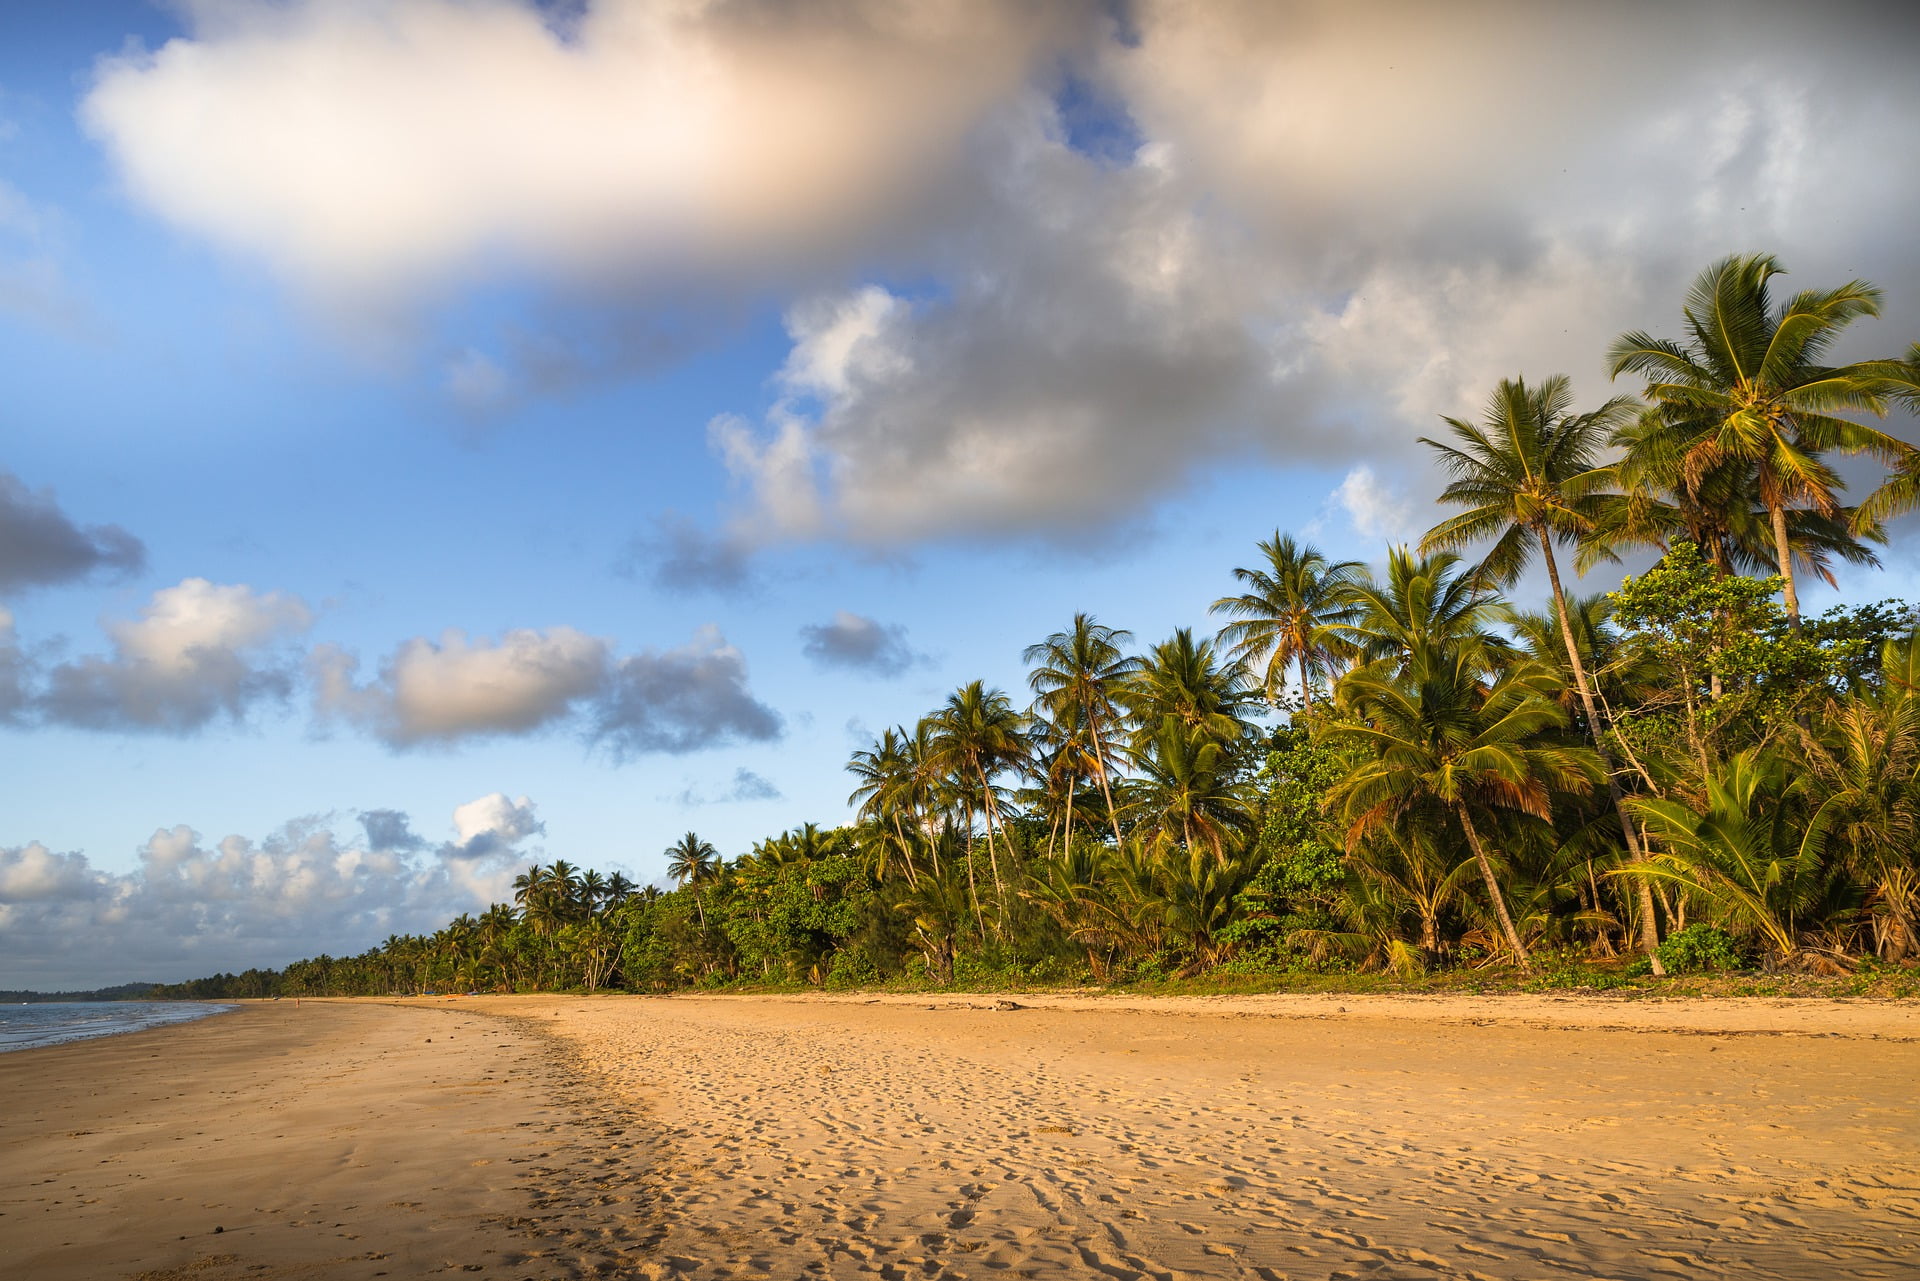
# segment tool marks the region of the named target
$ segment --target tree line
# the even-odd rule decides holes
[[[653,991],[744,983],[1067,981],[1362,968],[1409,975],[1468,966],[1531,975],[1544,957],[1639,973],[1718,966],[1837,972],[1920,961],[1920,617],[1896,600],[1802,614],[1799,586],[1844,564],[1872,565],[1888,521],[1920,504],[1920,449],[1875,425],[1891,410],[1920,411],[1920,343],[1900,357],[1827,364],[1835,341],[1882,300],[1867,282],[1776,297],[1780,263],[1763,253],[1713,263],[1686,292],[1678,337],[1621,334],[1608,363],[1639,390],[1582,411],[1565,377],[1502,380],[1477,421],[1448,418],[1427,446],[1447,474],[1442,517],[1417,545],[1388,548],[1382,567],[1341,560],[1277,531],[1213,607],[1217,632],[1186,628],[1151,646],[1084,613],[1025,651],[1029,687],[1017,697],[977,680],[851,755],[853,822],[788,829],[729,859],[691,831],[666,850],[671,891],[554,863],[523,872],[511,902],[369,951],[161,989],[166,996],[620,988]],[[1571,594],[1564,579],[1639,553],[1654,563],[1596,596]],[[1837,466],[1851,457],[1879,463],[1884,477],[1856,504]],[[1534,610],[1509,595],[1537,567],[1549,590]]]

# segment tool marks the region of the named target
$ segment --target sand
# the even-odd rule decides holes
[[[616,1170],[632,1148],[620,1113],[605,1115],[558,1059],[551,1041],[453,1002],[438,1008],[398,1008],[378,1002],[255,1002],[199,1022],[80,1043],[0,1054],[0,1277],[52,1281],[415,1277],[441,1275],[571,1276],[578,1251],[572,1223],[608,1214],[607,1196],[584,1176],[597,1166]],[[618,1205],[620,1244],[637,1242],[638,1188]]]
[[[105,1080],[97,1044],[0,1056],[0,1257],[33,1277],[399,1277],[454,1271],[500,1277],[1144,1277],[1827,1278],[1920,1276],[1920,1006],[1864,1001],[1624,1002],[1543,998],[1013,998],[788,998],[487,998],[445,1004],[284,1003],[201,1024],[117,1039]]]

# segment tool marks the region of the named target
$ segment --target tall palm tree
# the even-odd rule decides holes
[[[1235,660],[1242,663],[1270,701],[1277,700],[1288,665],[1297,665],[1304,709],[1311,711],[1313,678],[1331,675],[1340,649],[1331,640],[1327,624],[1344,619],[1351,607],[1345,592],[1365,567],[1358,561],[1331,562],[1312,544],[1302,545],[1276,531],[1272,538],[1257,544],[1266,564],[1252,569],[1236,567],[1232,574],[1250,590],[1214,601],[1209,611],[1235,619],[1220,629],[1219,637]]]
[[[1570,380],[1557,374],[1530,388],[1523,378],[1502,380],[1490,399],[1480,425],[1446,417],[1454,444],[1419,438],[1435,450],[1452,479],[1438,501],[1467,508],[1427,532],[1421,551],[1454,551],[1484,539],[1494,542],[1478,571],[1501,588],[1512,586],[1538,550],[1547,571],[1552,601],[1573,682],[1585,715],[1585,731],[1606,765],[1608,792],[1629,857],[1638,862],[1643,852],[1601,738],[1602,723],[1561,580],[1555,550],[1556,541],[1581,539],[1595,527],[1596,491],[1606,474],[1596,467],[1597,455],[1635,407],[1628,397],[1616,397],[1589,413],[1574,414]],[[1658,970],[1658,937],[1651,887],[1641,883],[1641,945]]]
[[[1552,676],[1527,662],[1509,666],[1490,682],[1471,647],[1456,647],[1444,653],[1428,653],[1403,668],[1389,657],[1351,671],[1336,688],[1336,698],[1347,716],[1326,726],[1327,741],[1362,752],[1361,762],[1330,792],[1327,806],[1345,822],[1348,847],[1428,806],[1440,806],[1459,822],[1507,944],[1523,973],[1531,970],[1526,947],[1515,926],[1481,832],[1481,823],[1515,812],[1544,821],[1550,819],[1553,793],[1586,791],[1602,771],[1591,750],[1557,744],[1548,735],[1565,724],[1565,714],[1551,698]]]
[[[872,748],[855,751],[847,767],[859,782],[848,799],[861,819],[892,827],[911,888],[918,885],[911,846],[906,834],[903,815],[912,786],[912,766],[907,741],[899,729],[889,727]]]
[[[1076,613],[1068,630],[1054,633],[1023,651],[1023,660],[1032,667],[1028,681],[1036,696],[1036,706],[1056,725],[1070,730],[1091,754],[1117,846],[1121,839],[1111,784],[1115,740],[1126,717],[1122,705],[1126,684],[1141,667],[1141,659],[1125,654],[1124,647],[1132,638],[1131,632],[1101,625],[1088,613]]]
[[[1617,429],[1613,443],[1624,452],[1616,462],[1603,469],[1614,492],[1594,495],[1593,524],[1581,540],[1575,562],[1580,573],[1628,548],[1649,548],[1664,552],[1679,540],[1694,543],[1718,573],[1776,573],[1777,551],[1771,515],[1756,497],[1748,468],[1731,461],[1702,468],[1694,451],[1714,431],[1712,417],[1672,405],[1654,405]],[[1832,585],[1834,559],[1870,566],[1878,560],[1861,539],[1881,539],[1880,520],[1866,513],[1866,503],[1859,509],[1841,507],[1831,512],[1795,507],[1785,512],[1795,572],[1811,572]]]
[[[1790,626],[1798,630],[1800,617],[1787,512],[1801,506],[1829,516],[1839,513],[1843,482],[1822,455],[1835,452],[1897,457],[1899,442],[1874,429],[1837,415],[1849,411],[1884,413],[1876,362],[1829,366],[1819,362],[1847,326],[1858,317],[1878,315],[1880,290],[1859,279],[1833,289],[1802,291],[1776,309],[1768,282],[1785,270],[1771,254],[1732,255],[1711,265],[1692,283],[1684,309],[1688,338],[1684,344],[1634,331],[1619,336],[1609,351],[1611,373],[1643,375],[1649,401],[1675,407],[1705,428],[1686,452],[1685,471],[1697,476],[1730,463],[1745,473],[1771,520],[1777,567]]]
[[[997,897],[1004,905],[1004,890],[995,841],[999,820],[998,794],[992,779],[1007,769],[1025,762],[1028,747],[1022,718],[1003,691],[987,688],[977,679],[949,696],[943,708],[935,715],[936,751],[945,774],[954,780],[960,793],[968,798],[968,808],[984,810],[988,848]]]
[[[694,902],[704,931],[707,924],[699,892],[715,875],[719,858],[717,848],[690,830],[663,851],[668,860],[667,875],[683,887],[694,889]]]

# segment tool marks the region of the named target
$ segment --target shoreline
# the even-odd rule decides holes
[[[1798,999],[1629,1001],[1563,996],[1153,996],[1001,993],[339,998],[243,1003],[231,1016],[0,1056],[0,1257],[50,1281],[305,1281],[456,1274],[501,1278],[645,1277],[1111,1275],[1266,1279],[1347,1275],[1866,1278],[1920,1267],[1920,1099],[1920,1005]]]

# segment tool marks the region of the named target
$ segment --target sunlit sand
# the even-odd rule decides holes
[[[1895,1277],[1920,1268],[1919,1010],[1901,1004],[1821,1001],[1621,1002],[1556,998],[1017,998],[835,997],[522,998],[255,1005],[228,1019],[101,1044],[0,1056],[0,1085],[17,1103],[5,1121],[0,1243],[24,1277],[352,1277],[465,1271],[489,1276],[1286,1277]]]

